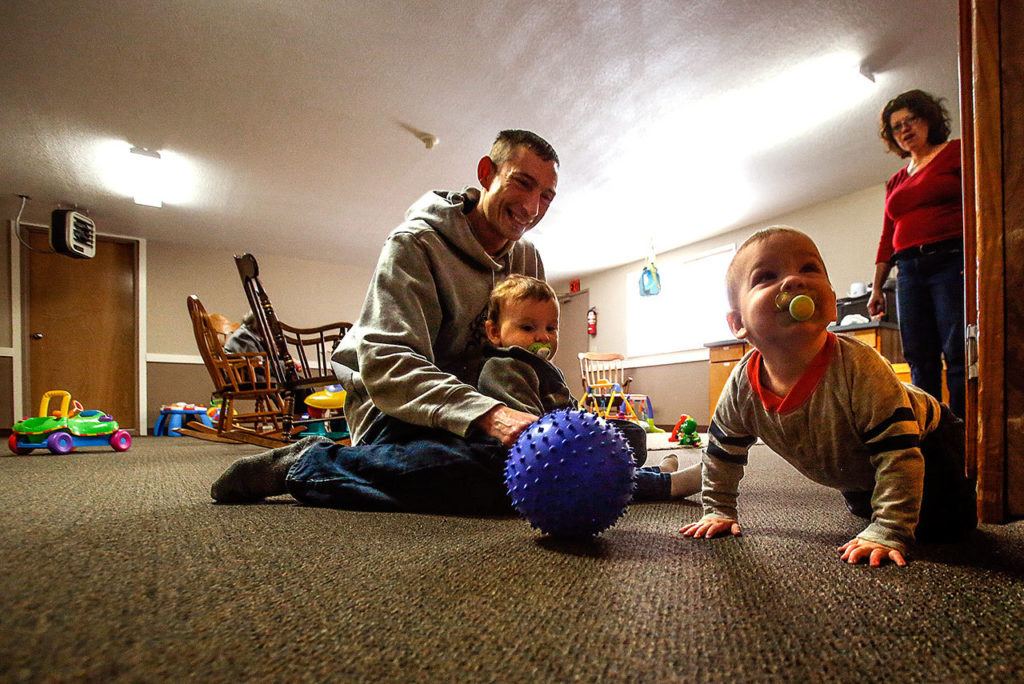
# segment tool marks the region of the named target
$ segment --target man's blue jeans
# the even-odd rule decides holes
[[[307,505],[355,510],[404,511],[466,514],[507,514],[512,511],[504,483],[504,465],[507,452],[497,439],[482,437],[475,440],[467,440],[446,431],[411,425],[382,415],[367,434],[367,442],[349,448],[324,442],[309,447],[290,469],[286,481],[289,493],[299,501]]]
[[[305,505],[355,510],[405,511],[478,515],[503,515],[513,512],[504,482],[504,466],[508,451],[495,439],[484,437],[465,439],[448,432],[411,425],[390,417],[381,417],[368,433],[366,442],[355,447],[346,447],[326,442],[317,443],[306,450],[289,470],[286,481],[289,494]],[[637,471],[634,500],[668,499],[670,477],[653,467]]]
[[[904,355],[910,367],[912,383],[937,398],[941,398],[942,359],[945,357],[950,409],[962,419],[965,412],[965,331],[963,256],[962,250],[947,250],[940,252],[899,259],[896,298]]]

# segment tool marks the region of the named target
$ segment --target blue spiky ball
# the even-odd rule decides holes
[[[635,467],[632,448],[619,430],[594,414],[577,410],[557,410],[544,416],[521,435],[509,453],[505,469],[505,482],[514,508],[537,529],[546,534],[558,537],[588,537],[598,534],[613,525],[623,514],[632,496]]]

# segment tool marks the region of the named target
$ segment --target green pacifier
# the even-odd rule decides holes
[[[550,344],[537,342],[529,345],[528,351],[546,360],[550,358],[552,350]]]
[[[775,302],[776,306],[779,310],[787,310],[791,318],[796,321],[801,322],[809,320],[814,314],[815,310],[815,302],[808,296],[803,294],[794,296],[786,292],[781,292],[776,298]]]

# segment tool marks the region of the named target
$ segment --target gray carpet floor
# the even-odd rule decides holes
[[[959,681],[1024,679],[1024,523],[983,527],[964,544],[919,547],[907,568],[847,566],[834,551],[861,528],[836,493],[808,482],[765,447],[755,447],[740,496],[746,535],[738,539],[692,541],[675,534],[680,525],[701,515],[696,502],[632,505],[619,524],[591,543],[556,542],[538,535],[523,520],[350,512],[299,507],[285,496],[254,506],[217,506],[208,499],[209,483],[234,459],[258,449],[172,438],[141,438],[127,454],[96,450],[65,456],[0,457],[0,681],[348,681],[463,682],[864,680]]]

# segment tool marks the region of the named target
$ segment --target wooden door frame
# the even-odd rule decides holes
[[[1016,338],[1016,330],[1007,329],[1006,282],[1007,241],[1004,151],[1007,140],[1002,109],[1004,89],[1003,57],[1005,20],[1001,15],[1001,0],[959,0],[962,134],[964,145],[964,188],[966,311],[968,324],[976,324],[977,336],[968,342],[976,349],[977,376],[968,380],[967,412],[968,420],[968,462],[978,476],[978,512],[981,522],[1001,523],[1011,519],[1013,492],[1018,496],[1023,483],[1014,480],[1008,450],[1008,413],[1006,375],[1006,340]]]
[[[98,236],[136,244],[135,276],[136,282],[136,304],[135,308],[137,352],[136,387],[138,435],[146,435],[148,431],[147,344],[147,327],[146,312],[148,307],[146,282],[147,247],[145,238],[101,232],[97,232]],[[13,407],[15,419],[28,414],[35,407],[26,405],[24,393],[23,317],[27,312],[24,306],[24,297],[28,295],[22,291],[21,259],[22,246],[16,232],[14,220],[9,222],[10,232],[11,311],[12,315],[12,361]],[[21,221],[21,226],[49,231],[50,225]]]
[[[575,382],[579,381],[579,377],[575,374],[579,372],[579,362],[574,354],[571,358],[568,356],[561,356],[561,354],[570,354],[566,349],[560,352],[559,358],[565,358],[567,365],[572,371],[572,375],[566,375],[566,384],[568,385],[573,396],[577,396],[576,392],[582,392],[582,389],[577,389]],[[586,296],[589,306],[590,292],[589,288],[584,288],[576,292],[567,292],[558,294],[557,299],[560,306],[566,302],[572,300]],[[585,335],[587,343],[584,352],[590,351],[590,347],[591,335]],[[560,328],[566,324],[566,319],[560,316]],[[560,342],[559,349],[563,349]],[[572,362],[576,362],[574,366]]]

